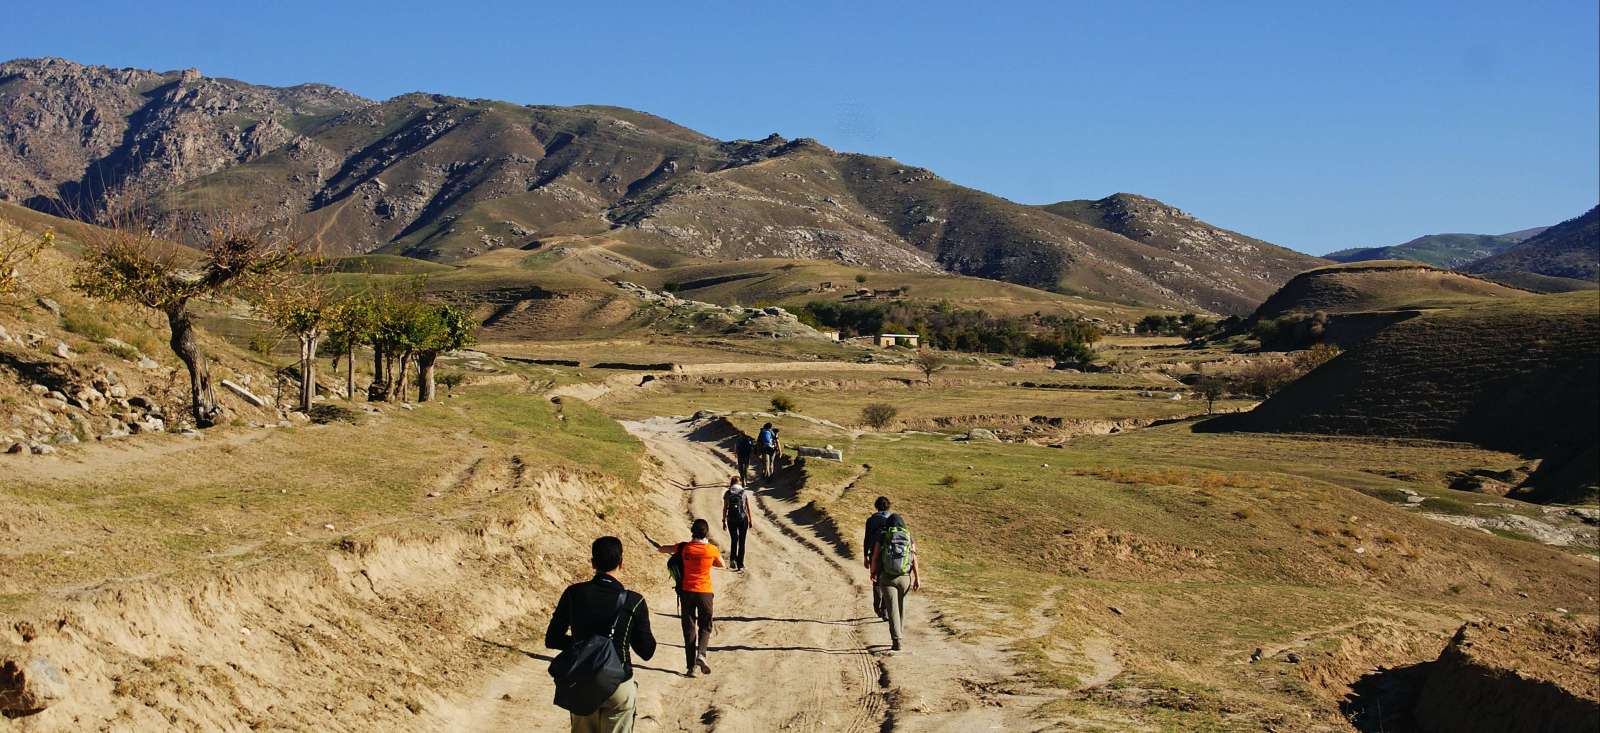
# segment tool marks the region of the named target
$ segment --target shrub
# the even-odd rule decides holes
[[[1296,353],[1293,358],[1295,367],[1303,374],[1311,371],[1341,354],[1342,350],[1335,345],[1324,343],[1317,343],[1308,350]]]
[[[91,313],[69,309],[62,317],[62,326],[67,331],[97,342],[103,341],[111,335],[110,328],[97,316]]]
[[[273,333],[266,331],[261,331],[251,335],[248,341],[248,347],[250,351],[264,357],[270,357],[277,344],[277,339]]]
[[[854,278],[855,282],[859,284],[864,284],[867,280],[867,276],[863,273],[857,273]]]
[[[1237,386],[1238,390],[1244,393],[1261,398],[1269,397],[1299,377],[1300,373],[1292,363],[1275,361],[1267,362],[1255,362],[1241,370]]]
[[[457,371],[443,373],[436,378],[437,383],[445,387],[448,392],[453,392],[453,389],[467,382],[467,377],[466,373]]]
[[[884,403],[871,403],[863,407],[861,411],[861,421],[876,430],[882,430],[892,423],[898,413],[897,407]]]
[[[141,352],[136,348],[128,344],[119,342],[110,342],[108,343],[102,343],[100,347],[103,351],[125,361],[134,361],[140,356]]]
[[[797,411],[797,404],[794,399],[786,395],[777,395],[772,398],[770,404],[773,410],[781,413]]]
[[[939,485],[949,487],[955,487],[959,482],[960,478],[952,474],[945,474],[938,482]]]

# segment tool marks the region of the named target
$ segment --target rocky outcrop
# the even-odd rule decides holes
[[[819,331],[799,321],[797,317],[780,307],[747,308],[740,306],[725,306],[680,298],[669,292],[656,292],[636,284],[624,281],[615,283],[618,288],[638,299],[648,308],[653,307],[656,311],[644,313],[658,326],[677,327],[702,333],[735,334],[767,338],[829,340]]]
[[[1442,733],[1504,733],[1589,732],[1600,730],[1600,668],[1595,667],[1600,655],[1600,627],[1595,621],[1535,615],[1502,625],[1483,622],[1466,623],[1456,634],[1429,671],[1413,713],[1421,730]]]

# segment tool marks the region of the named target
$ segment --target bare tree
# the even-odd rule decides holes
[[[170,331],[169,345],[185,366],[190,376],[192,415],[198,428],[214,426],[222,413],[211,384],[208,359],[197,335],[191,306],[194,300],[236,293],[281,270],[294,257],[293,247],[271,242],[262,236],[224,228],[212,230],[199,253],[157,237],[153,231],[131,224],[117,224],[87,233],[83,258],[74,272],[74,287],[92,297],[144,306],[166,315]]]
[[[913,362],[924,375],[927,384],[931,385],[931,377],[936,373],[946,369],[947,361],[944,356],[928,348],[922,348],[917,351]]]

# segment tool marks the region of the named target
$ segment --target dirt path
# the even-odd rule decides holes
[[[781,482],[761,489],[747,556],[748,573],[716,571],[716,629],[708,659],[714,674],[691,679],[682,676],[685,661],[675,602],[669,587],[646,588],[659,647],[655,658],[640,665],[639,731],[1026,731],[1044,728],[1026,717],[1037,700],[1000,692],[1014,673],[1001,650],[955,640],[921,594],[909,599],[905,652],[887,654],[888,630],[870,611],[870,592],[863,569],[837,551],[838,538],[823,536],[794,518],[807,516],[792,498],[793,486]],[[566,716],[547,702],[552,694],[545,661],[525,650],[462,705],[459,729],[477,731],[560,730]],[[658,479],[710,482],[730,475],[726,454],[714,446],[703,426],[670,417],[624,424],[661,463]],[[720,491],[679,492],[665,488],[660,501],[681,513],[716,520],[720,511]],[[714,528],[713,539],[726,548],[726,536]]]

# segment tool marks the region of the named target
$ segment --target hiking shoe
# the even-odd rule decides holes
[[[684,675],[689,678],[693,678],[697,677],[695,668],[691,666]]]
[[[702,660],[697,663],[701,672],[708,675],[713,671],[705,661]]]
[[[892,641],[891,650],[894,651],[899,651],[902,649],[900,640],[897,639]]]

